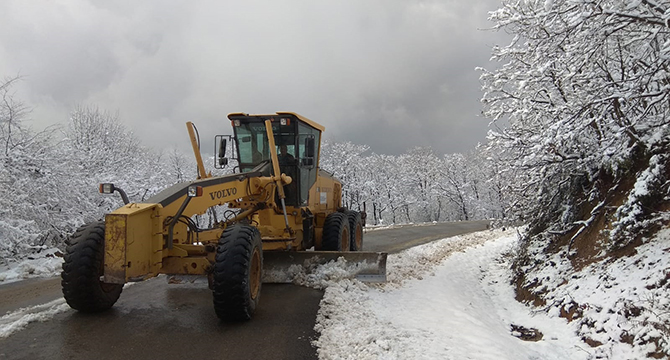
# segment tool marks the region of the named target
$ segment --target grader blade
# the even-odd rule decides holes
[[[320,251],[304,251],[300,252],[267,252],[263,253],[264,261],[263,283],[293,283],[302,276],[316,275],[321,270],[327,277],[329,272],[341,278],[354,278],[364,282],[386,282],[386,269],[387,253],[375,252],[342,252]],[[325,269],[329,265],[338,270],[335,271]]]

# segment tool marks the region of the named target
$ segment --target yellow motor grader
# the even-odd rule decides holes
[[[62,288],[65,299],[72,308],[84,312],[98,312],[111,308],[119,297],[124,283],[144,280],[161,274],[176,275],[204,275],[208,277],[217,316],[224,320],[246,320],[251,318],[259,301],[264,275],[266,281],[290,282],[289,266],[329,262],[344,257],[353,274],[364,281],[385,281],[386,253],[362,252],[365,213],[346,209],[341,206],[341,183],[319,167],[320,141],[324,126],[290,111],[267,115],[228,114],[234,131],[234,136],[216,135],[215,140],[216,168],[228,166],[227,147],[238,164],[231,175],[216,176],[206,173],[200,152],[195,126],[190,121],[187,125],[198,167],[198,180],[175,184],[141,203],[130,203],[124,191],[110,183],[100,185],[100,193],[120,193],[125,205],[106,215],[104,220],[82,226],[68,239],[62,274]],[[200,228],[193,216],[204,214],[214,208],[226,208],[224,217],[208,228]]]

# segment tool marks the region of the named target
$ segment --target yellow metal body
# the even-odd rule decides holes
[[[106,231],[105,236],[105,282],[112,283],[122,283],[158,274],[161,268],[163,240],[162,231],[162,226],[159,221],[160,206],[153,204],[129,204],[105,216]]]
[[[292,179],[280,171],[270,120],[266,120],[266,125],[270,146],[273,175],[265,176],[260,172],[249,172],[213,177],[206,173],[197,146],[191,123],[187,124],[198,164],[200,179],[187,183],[177,184],[151,198],[152,203],[130,203],[106,215],[104,283],[122,283],[141,280],[162,274],[208,274],[213,263],[217,243],[224,229],[232,223],[242,221],[255,226],[259,229],[263,243],[263,251],[299,251],[314,246],[318,251],[321,246],[322,231],[326,216],[335,211],[341,206],[341,184],[329,174],[319,170],[315,183],[310,187],[307,204],[300,206],[282,206],[281,201],[284,197],[283,186],[291,183]],[[210,207],[226,204],[228,208],[241,210],[234,218],[221,222],[211,229],[195,232],[189,229],[184,219],[205,213]],[[307,211],[313,216],[314,233],[311,237],[304,234],[304,215]],[[277,113],[291,115],[318,130],[323,132],[323,127],[310,120],[293,113]],[[202,196],[189,198],[186,191],[190,185],[202,187]]]
[[[198,171],[198,179],[211,177],[211,173],[206,173],[206,172],[200,151],[198,142],[196,136],[195,125],[191,122],[186,122],[187,127],[192,146],[196,159]]]

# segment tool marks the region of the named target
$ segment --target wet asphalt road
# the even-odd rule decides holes
[[[218,321],[213,310],[211,294],[206,283],[177,285],[168,285],[164,276],[126,287],[113,309],[102,314],[88,315],[69,310],[59,314],[49,321],[32,323],[26,328],[0,341],[0,360],[11,359],[181,359],[189,358],[228,359],[318,359],[317,353],[310,343],[319,335],[313,329],[323,291],[291,285],[264,283],[259,307],[252,321],[232,324]],[[418,226],[405,226],[393,229],[369,231],[364,236],[364,250],[394,252],[442,238],[486,229],[487,222],[461,222]],[[0,315],[22,307],[41,304],[61,297],[59,279],[47,279],[16,283],[0,286]]]
[[[486,229],[490,222],[488,221],[466,221],[462,222],[456,222],[429,224],[416,226],[406,225],[390,229],[368,231],[364,236],[364,251],[369,251],[395,253],[405,249],[448,237],[465,234]]]

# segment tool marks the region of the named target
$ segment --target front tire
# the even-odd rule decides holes
[[[226,321],[239,321],[248,320],[253,316],[259,301],[261,291],[263,262],[261,237],[259,232],[255,227],[244,225],[237,225],[225,229],[219,241],[217,248],[216,260],[213,269],[213,278],[212,287],[215,312],[220,319]]]
[[[348,220],[351,239],[350,240],[350,251],[361,251],[363,247],[363,227],[361,217],[361,213],[356,211],[347,211]]]
[[[111,308],[118,299],[123,289],[123,285],[105,283],[101,281],[101,277],[104,273],[104,243],[105,227],[104,220],[82,226],[68,239],[61,276],[62,280],[62,289],[64,297],[69,306],[79,311],[90,313],[100,312]]]
[[[348,251],[350,248],[350,238],[349,223],[347,215],[341,212],[334,212],[326,217],[323,229],[322,249],[326,251]]]

